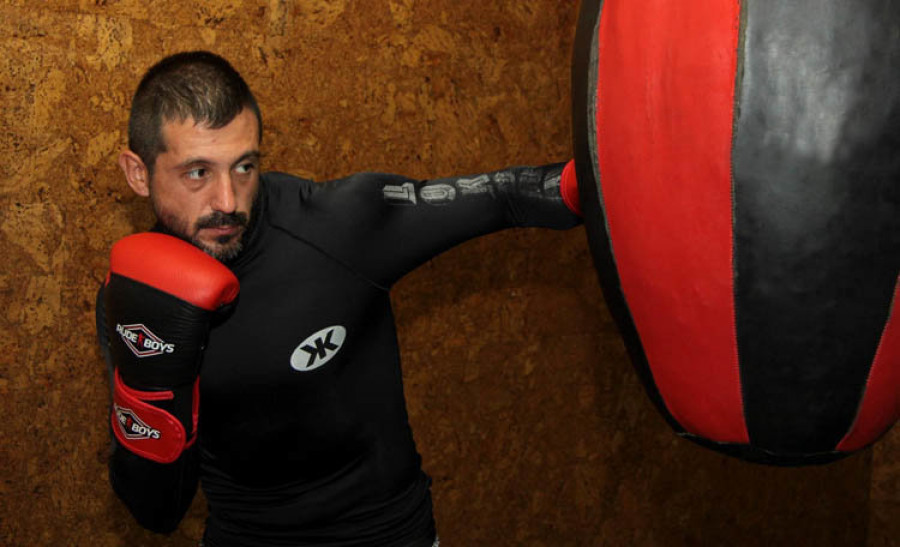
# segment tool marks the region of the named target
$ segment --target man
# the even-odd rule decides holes
[[[135,94],[129,125],[129,148],[118,161],[129,185],[140,196],[149,197],[158,220],[155,230],[187,241],[219,261],[194,256],[168,269],[208,270],[240,280],[240,298],[212,319],[202,359],[197,387],[182,375],[174,388],[164,367],[139,360],[148,355],[178,354],[182,345],[157,334],[158,327],[118,317],[158,296],[158,288],[118,288],[122,270],[161,269],[170,256],[156,244],[130,243],[131,266],[124,267],[114,247],[110,277],[98,298],[98,328],[107,359],[114,369],[113,450],[109,468],[112,486],[141,524],[160,533],[175,529],[201,481],[210,508],[204,545],[374,545],[427,547],[437,543],[429,487],[408,425],[389,288],[406,273],[438,253],[472,237],[513,226],[569,228],[580,222],[561,196],[562,165],[512,169],[471,177],[425,181],[384,174],[363,174],[319,184],[278,173],[259,174],[261,118],[255,99],[244,81],[225,60],[205,51],[169,56],[147,71]],[[178,444],[155,448],[170,431],[180,434]],[[574,186],[569,186],[566,201],[575,207]],[[141,291],[137,298],[122,296],[133,289]]]

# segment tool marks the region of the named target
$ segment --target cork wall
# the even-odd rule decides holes
[[[186,49],[210,49],[231,59],[255,90],[265,120],[264,167],[324,180],[364,170],[396,172],[423,179],[570,158],[569,63],[578,6],[576,0],[301,0],[215,0],[201,3],[143,0],[0,0],[0,265],[0,498],[0,545],[195,545],[203,530],[204,502],[200,494],[178,531],[164,538],[139,529],[111,492],[106,477],[108,384],[94,337],[93,298],[106,269],[106,252],[115,239],[150,226],[148,206],[128,191],[115,163],[124,144],[128,102],[141,73],[163,55]],[[433,485],[437,524],[444,545],[588,546],[593,545],[896,545],[900,532],[900,437],[896,429],[874,449],[821,468],[783,469],[745,464],[675,438],[643,394],[601,297],[582,230],[555,232],[528,229],[493,234],[438,256],[402,281],[393,293],[404,361],[404,378],[413,430]]]

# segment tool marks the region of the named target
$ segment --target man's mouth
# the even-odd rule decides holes
[[[201,228],[201,229],[210,231],[215,234],[222,235],[227,235],[236,233],[241,227],[237,225],[224,225],[226,226],[221,226]]]
[[[210,240],[220,245],[225,245],[229,244],[239,237],[244,228],[242,226],[230,224],[230,225],[202,228],[201,230],[210,235],[209,236]]]
[[[210,234],[221,243],[224,243],[242,231],[247,224],[248,220],[246,213],[236,213],[229,214],[215,213],[198,221],[197,226],[197,232],[204,231]]]

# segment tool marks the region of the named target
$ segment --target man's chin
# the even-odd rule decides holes
[[[214,258],[222,262],[226,262],[232,260],[238,256],[243,248],[241,234],[236,234],[224,242],[216,238],[207,239],[205,238],[196,238],[192,241],[196,246]]]

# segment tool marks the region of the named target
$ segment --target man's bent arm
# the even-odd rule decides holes
[[[140,525],[157,533],[169,533],[175,530],[187,511],[197,490],[199,475],[199,447],[195,444],[185,450],[174,462],[163,464],[135,455],[120,444],[110,429],[111,450],[108,466],[111,486]],[[97,293],[96,308],[96,324],[99,344],[107,367],[110,385],[110,401],[112,401],[112,388],[114,384],[115,368],[110,355],[103,298],[103,286]]]

